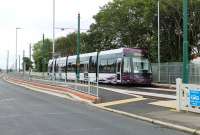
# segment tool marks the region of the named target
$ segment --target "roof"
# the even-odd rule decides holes
[[[103,51],[100,52],[100,55],[104,55],[112,53],[122,53],[124,48],[118,48],[120,49],[116,49]]]

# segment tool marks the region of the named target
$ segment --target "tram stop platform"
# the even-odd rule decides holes
[[[162,100],[147,98],[140,98],[142,99],[134,98],[138,100],[136,100],[132,102],[127,100],[127,103],[122,102],[122,104],[119,103],[115,104],[116,102],[112,104],[112,103],[107,104],[109,103],[98,104],[101,106],[108,108],[125,112],[132,114],[134,114],[145,117],[171,123],[187,127],[196,129],[200,129],[200,114],[193,113],[184,111],[178,112],[176,111],[175,100]]]

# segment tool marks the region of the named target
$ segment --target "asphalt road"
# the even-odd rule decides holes
[[[174,130],[162,127],[138,120],[119,115],[114,113],[103,111],[89,105],[60,98],[46,94],[32,91],[27,89],[12,85],[0,80],[0,134],[5,135],[186,135],[186,133],[181,132]]]

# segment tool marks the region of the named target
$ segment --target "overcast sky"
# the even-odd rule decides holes
[[[16,36],[15,31],[16,27],[20,27],[24,29],[18,30],[18,54],[22,56],[23,50],[25,48],[25,55],[29,57],[29,43],[33,44],[42,39],[42,35],[44,32],[45,37],[52,38],[52,6],[53,0],[0,0],[0,59],[0,68],[6,68],[6,60],[7,50],[11,51],[10,52],[9,67],[14,66],[15,60],[15,46]],[[77,28],[77,13],[80,12],[81,16],[81,28],[88,29],[90,24],[94,22],[92,17],[99,11],[101,6],[112,0],[56,0],[56,7],[55,5],[56,10],[55,21],[56,27],[70,27]],[[63,31],[59,30],[56,30],[56,37],[63,36],[70,32],[72,32],[75,30],[67,30]]]

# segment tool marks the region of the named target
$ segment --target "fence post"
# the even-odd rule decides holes
[[[29,67],[29,81],[31,81],[31,67]]]
[[[98,100],[99,97],[99,82],[97,78],[97,84],[96,85],[97,87],[96,92],[96,96]]]
[[[65,85],[67,82],[67,74],[65,72]]]
[[[88,75],[88,94],[91,94],[90,89],[90,82],[89,73]]]
[[[181,91],[182,79],[178,78],[176,80],[176,98],[177,96],[176,100],[177,106],[176,104],[176,109],[179,113],[181,110]]]

